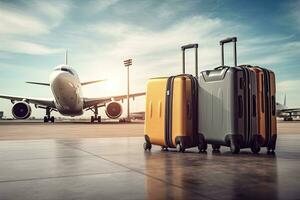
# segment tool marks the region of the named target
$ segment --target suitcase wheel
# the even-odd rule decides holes
[[[240,151],[240,147],[239,143],[238,143],[231,139],[230,144],[230,149],[232,154],[238,154]]]
[[[261,149],[259,145],[257,146],[253,145],[251,148],[251,150],[254,154],[258,154],[259,153]]]
[[[274,155],[275,153],[276,143],[277,135],[276,134],[272,136],[270,140],[268,145],[267,146],[267,153],[270,154]]]
[[[145,142],[143,145],[143,147],[145,151],[149,150],[150,151],[152,147],[151,143]]]
[[[254,154],[258,154],[260,151],[261,150],[259,142],[256,138],[253,142],[252,147],[251,145],[251,150]]]
[[[206,152],[207,148],[207,143],[201,143],[203,144],[199,144],[198,147],[199,153],[201,153]]]
[[[212,148],[214,152],[219,152],[220,151],[221,145],[213,144],[212,143]]]
[[[185,152],[185,149],[181,143],[177,143],[176,146],[177,152],[183,152],[181,153]]]
[[[273,150],[269,150],[268,149],[267,154],[271,155],[275,155],[275,151],[272,149]]]
[[[267,154],[272,155],[276,154],[275,153],[275,149],[273,149],[269,147],[267,149]]]
[[[161,151],[168,151],[168,148],[163,146],[161,147]]]

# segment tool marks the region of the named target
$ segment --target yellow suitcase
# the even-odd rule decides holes
[[[147,84],[145,121],[145,137],[144,150],[150,150],[152,146],[151,144],[160,145],[163,150],[170,148],[177,148],[177,151],[184,153],[185,149],[198,146],[199,151],[206,151],[207,146],[202,135],[197,134],[197,121],[198,111],[197,107],[198,95],[198,83],[196,78],[192,75],[182,74],[183,75],[150,79]],[[193,48],[196,46],[189,45],[188,48]],[[197,68],[197,61],[196,66]]]

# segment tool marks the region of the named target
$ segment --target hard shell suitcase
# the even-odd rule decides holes
[[[263,140],[262,142],[264,145],[266,138],[266,121],[265,102],[265,95],[264,91],[265,91],[264,87],[265,83],[264,72],[260,67],[252,67],[251,69],[255,71],[257,79],[257,107],[258,125],[258,133],[262,139]]]
[[[270,89],[269,101],[268,101],[270,105],[269,106],[271,112],[269,112],[269,116],[270,120],[269,127],[270,127],[268,141],[267,140],[267,145],[268,153],[274,153],[275,147],[276,149],[277,131],[277,126],[276,107],[276,83],[275,74],[273,71],[269,70],[269,85]]]
[[[258,87],[257,89],[258,81],[256,73],[256,72],[252,67],[251,65],[240,65],[239,67],[243,68],[246,77],[245,80],[245,86],[244,91],[247,95],[245,96],[249,96],[244,99],[246,107],[245,108],[246,118],[249,118],[249,122],[246,125],[247,128],[244,135],[244,140],[242,146],[242,148],[246,148],[250,147],[253,153],[258,153],[260,150],[260,146],[264,145],[263,144],[262,136],[259,134],[258,129],[258,109],[257,105],[258,99]]]
[[[182,75],[167,77],[150,79],[147,84],[146,104],[145,123],[145,138],[144,149],[150,151],[152,144],[159,145],[164,149],[169,148],[177,148],[177,151],[184,152],[186,148],[198,146],[199,150],[207,149],[203,145],[204,142],[198,142],[202,139],[197,135],[197,91],[198,87],[197,80],[193,75],[182,74]],[[186,48],[196,48],[196,56],[198,45],[194,44],[190,45],[182,46],[183,56]],[[183,72],[185,72],[185,67],[183,63]],[[196,58],[196,69],[197,67],[197,56]],[[184,55],[183,60],[184,62]]]
[[[256,66],[251,68],[256,71],[257,76],[258,80],[258,84],[257,87],[259,92],[258,95],[258,105],[257,103],[258,111],[258,127],[259,133],[262,137],[261,147],[267,147],[268,153],[274,152],[276,146],[277,132],[276,108],[276,94],[275,75],[273,71],[260,67]]]
[[[199,115],[198,124],[198,133],[204,135],[206,142],[212,144],[213,150],[219,150],[220,146],[230,146],[232,153],[238,153],[241,148],[255,147],[257,130],[257,108],[256,104],[257,100],[257,92],[256,85],[257,80],[255,71],[243,66],[237,67],[230,67],[224,66],[224,44],[230,42],[234,42],[234,56],[235,66],[237,66],[236,51],[236,43],[237,39],[235,37],[222,40],[220,43],[222,51],[222,66],[211,70],[203,71],[200,75],[198,82],[199,82],[198,96],[198,111]]]

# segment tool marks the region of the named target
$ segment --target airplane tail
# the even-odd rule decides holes
[[[286,94],[285,92],[284,101],[284,106],[286,106]]]
[[[68,51],[66,49],[65,54],[65,65],[68,65]]]

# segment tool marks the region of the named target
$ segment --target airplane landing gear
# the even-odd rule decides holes
[[[293,121],[292,113],[289,113],[289,116],[284,118],[284,121]]]
[[[96,106],[95,105],[94,109],[91,109],[94,114],[94,116],[91,116],[91,123],[94,123],[96,121],[99,123],[101,123],[101,116],[98,116],[98,107]]]
[[[44,123],[45,123],[49,122],[54,123],[55,119],[54,116],[51,116],[51,110],[52,112],[51,108],[46,108],[46,116],[44,118]]]

